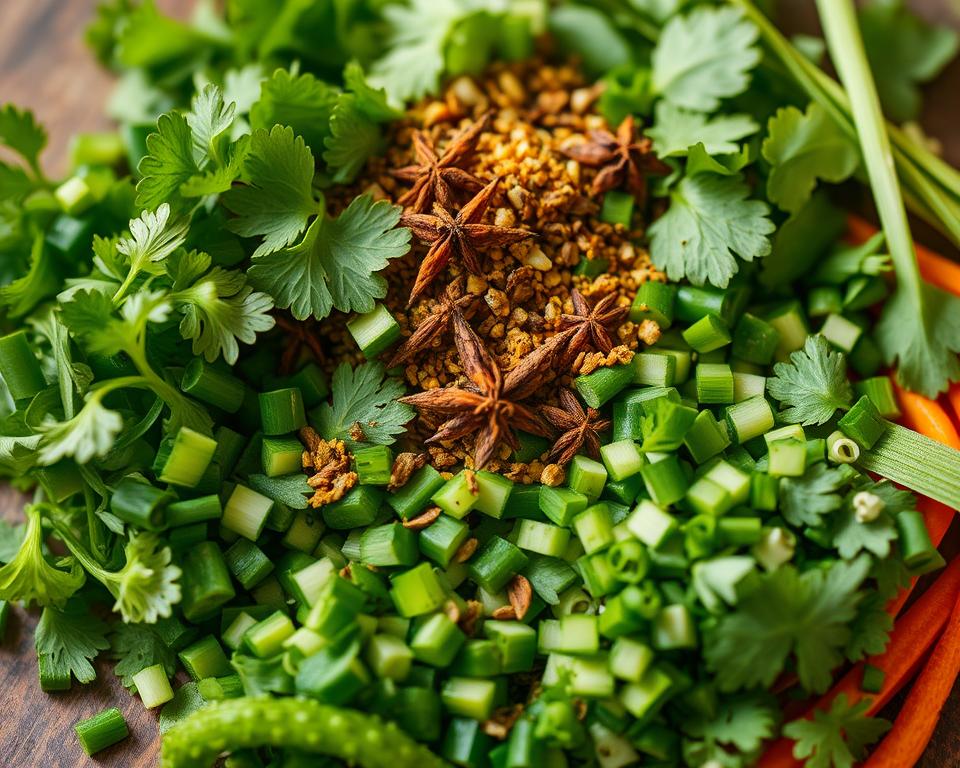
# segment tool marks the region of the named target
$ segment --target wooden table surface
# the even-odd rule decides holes
[[[48,695],[39,690],[32,635],[37,613],[16,609],[0,648],[0,689],[4,705],[0,717],[0,768],[73,768],[97,765],[107,768],[147,768],[155,765],[158,748],[155,714],[148,712],[119,683],[104,660],[97,661],[98,681],[88,686],[75,686],[71,692]],[[46,167],[56,172],[65,168],[68,141],[72,133],[110,127],[102,109],[112,82],[86,51],[81,35],[96,0],[4,0],[0,9],[0,102],[10,101],[31,108],[50,133],[50,143],[43,158]],[[941,79],[927,88],[923,124],[928,133],[942,141],[947,159],[960,167],[960,126],[957,122],[960,87],[960,62],[955,61]],[[131,729],[131,738],[92,759],[84,757],[71,731],[73,723],[112,705],[120,706]],[[942,712],[942,722],[921,765],[925,768],[957,768],[960,764],[960,686]],[[780,0],[782,20],[793,31],[816,31],[813,0]],[[960,25],[953,0],[907,0],[911,6],[929,18]],[[0,488],[0,516],[11,519],[20,517],[21,497],[9,488]],[[162,10],[185,16],[193,5],[192,0],[156,0]]]

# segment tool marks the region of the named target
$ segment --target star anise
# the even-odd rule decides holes
[[[653,155],[652,141],[647,137],[636,138],[633,115],[625,117],[614,134],[605,129],[589,131],[589,142],[568,146],[563,150],[565,154],[583,164],[601,169],[593,180],[592,193],[597,194],[619,187],[624,187],[636,196],[640,205],[645,204],[646,192],[646,174],[667,174],[671,170]]]
[[[314,359],[319,362],[324,358],[324,352],[321,341],[322,336],[318,330],[318,324],[314,318],[309,317],[303,321],[297,321],[280,314],[274,314],[276,324],[284,333],[281,356],[279,366],[279,373],[284,375],[293,372],[305,347],[309,350]]]
[[[456,256],[472,274],[482,274],[479,251],[488,247],[506,246],[534,236],[533,232],[527,230],[480,223],[499,182],[498,178],[492,181],[478,193],[455,215],[435,201],[432,214],[403,214],[399,225],[409,227],[421,242],[432,245],[421,265],[408,302],[409,307],[437,277],[452,257]]]
[[[516,401],[505,383],[499,367],[470,326],[462,316],[454,314],[453,319],[456,343],[462,366],[470,381],[465,387],[437,388],[400,398],[400,402],[412,405],[422,412],[447,417],[427,443],[456,440],[476,433],[474,452],[474,468],[483,468],[493,456],[496,448],[501,442],[515,449],[519,446],[513,429],[519,429],[542,436],[548,435],[547,429],[532,409]]]
[[[610,427],[611,421],[601,418],[598,410],[588,407],[585,411],[576,395],[568,389],[562,389],[559,393],[560,407],[547,405],[541,406],[541,413],[552,425],[562,432],[550,452],[549,459],[561,465],[567,465],[576,454],[584,450],[591,458],[598,459],[600,455],[600,443],[599,434]]]
[[[437,337],[449,327],[452,316],[460,314],[476,300],[475,296],[468,293],[463,295],[463,280],[456,280],[444,290],[438,300],[438,304],[420,324],[413,333],[398,349],[386,367],[392,368],[409,361],[418,353],[431,345]]]
[[[398,204],[411,209],[417,214],[431,210],[434,201],[446,208],[452,208],[456,203],[457,193],[474,193],[483,187],[483,182],[471,174],[457,167],[474,153],[479,138],[489,121],[490,113],[488,113],[462,131],[451,140],[442,155],[438,156],[435,148],[426,134],[418,131],[413,134],[413,146],[419,163],[391,171],[397,179],[414,183],[412,187],[397,200]]]
[[[572,364],[580,353],[589,349],[609,353],[614,345],[609,330],[618,326],[628,314],[630,308],[617,306],[618,296],[614,292],[601,299],[592,309],[579,291],[575,289],[570,293],[575,313],[562,315],[560,319],[561,332],[566,331],[571,332],[561,364],[566,365]]]

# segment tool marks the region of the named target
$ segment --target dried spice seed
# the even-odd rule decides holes
[[[507,595],[517,619],[522,620],[525,616],[531,605],[533,593],[532,587],[528,579],[522,575],[518,574],[512,578],[507,587]]]
[[[424,320],[410,337],[399,347],[386,367],[392,368],[411,360],[419,353],[429,347],[450,325],[453,315],[460,315],[475,302],[475,297],[468,293],[464,295],[462,280],[457,280],[450,284],[441,295],[436,307]]]
[[[592,310],[580,291],[574,290],[571,294],[571,301],[573,305],[573,313],[561,315],[560,328],[572,331],[562,362],[563,366],[569,366],[581,353],[591,349],[607,353],[615,346],[608,330],[617,326],[625,320],[629,312],[629,307],[617,306],[618,298],[617,294],[609,294],[596,303]]]
[[[491,613],[491,618],[495,620],[507,621],[508,620],[516,620],[518,617],[515,608],[511,605],[506,605],[504,606],[500,606]]]
[[[387,490],[392,492],[405,485],[414,472],[422,468],[427,463],[427,456],[422,453],[403,452],[396,456],[391,471],[391,475]]]
[[[459,547],[454,556],[453,560],[457,563],[463,563],[469,560],[477,550],[479,543],[478,539],[474,538],[469,538]]]
[[[482,725],[483,731],[488,735],[501,741],[507,738],[513,727],[522,715],[525,707],[521,704],[515,704],[496,709],[488,720],[484,721]]]
[[[465,609],[457,622],[458,626],[468,637],[472,637],[476,633],[477,625],[483,613],[482,603],[474,600],[467,600]]]
[[[441,513],[441,509],[435,506],[429,508],[421,514],[416,517],[403,521],[402,525],[406,528],[417,531],[422,530],[428,527],[438,519]]]

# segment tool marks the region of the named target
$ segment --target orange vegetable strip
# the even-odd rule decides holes
[[[947,398],[953,412],[956,425],[960,425],[960,383],[954,383],[948,391]]]
[[[955,558],[933,584],[898,621],[890,636],[890,641],[885,651],[853,666],[804,716],[811,717],[815,709],[827,709],[837,695],[844,694],[851,705],[872,694],[866,694],[860,689],[864,662],[884,670],[885,676],[882,689],[872,700],[867,713],[872,714],[880,709],[908,682],[929,648],[936,640],[947,621],[948,612],[956,601],[960,588],[960,558]],[[770,744],[758,763],[758,768],[798,768],[802,764],[792,756],[794,741],[781,737]]]
[[[915,243],[915,251],[921,275],[925,281],[953,294],[960,295],[960,264],[937,254],[925,247]],[[848,239],[856,243],[863,243],[879,231],[871,223],[851,214],[848,218]]]
[[[936,401],[901,388],[892,377],[891,379],[903,414],[903,419],[910,428],[944,444],[954,448],[960,450],[960,435],[944,408]]]
[[[937,725],[941,710],[960,672],[960,599],[956,599],[944,631],[925,666],[913,686],[890,731],[864,764],[864,768],[902,768],[915,765],[922,755]]]

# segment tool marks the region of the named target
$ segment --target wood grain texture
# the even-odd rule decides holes
[[[67,693],[47,695],[39,690],[32,636],[37,614],[16,609],[0,648],[0,684],[4,705],[0,717],[0,768],[81,768],[88,765],[106,768],[147,768],[157,764],[158,744],[155,714],[144,710],[136,697],[131,697],[102,658],[97,664],[98,681]],[[82,33],[96,0],[4,0],[0,5],[0,102],[10,101],[31,108],[50,131],[50,142],[43,159],[46,167],[57,173],[66,166],[68,139],[74,132],[102,129],[110,125],[102,110],[110,88],[110,80],[84,48]],[[960,86],[960,61],[955,61],[944,76],[928,88],[923,123],[928,132],[943,142],[947,159],[960,166],[960,127],[957,123]],[[92,759],[84,757],[74,738],[72,724],[112,705],[123,710],[131,731],[131,738]],[[960,765],[960,691],[958,687],[942,713],[942,721],[920,768],[954,768]],[[813,0],[779,0],[785,23],[794,31],[816,31]],[[928,18],[957,23],[950,9],[951,0],[909,0],[911,5]],[[0,488],[0,518],[20,519],[23,497],[11,488]],[[192,5],[192,0],[157,0],[162,9],[184,16]],[[896,702],[884,715],[895,717]]]

